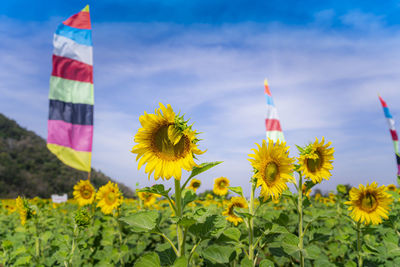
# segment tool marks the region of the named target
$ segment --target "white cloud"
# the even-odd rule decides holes
[[[395,170],[393,150],[377,97],[377,90],[387,101],[393,114],[400,119],[398,84],[400,35],[396,32],[378,27],[368,26],[362,35],[354,36],[348,32],[327,32],[314,25],[309,28],[291,28],[276,24],[267,25],[250,23],[217,26],[203,25],[181,25],[154,23],[145,24],[133,23],[94,24],[95,117],[94,166],[120,181],[133,187],[137,181],[142,185],[154,184],[154,180],[148,181],[143,169],[138,171],[134,156],[131,152],[134,134],[140,126],[138,120],[143,111],[152,112],[159,102],[171,103],[174,108],[183,112],[195,122],[195,128],[202,132],[200,148],[209,150],[201,159],[209,161],[224,160],[223,164],[201,176],[204,181],[202,188],[211,188],[214,177],[225,176],[231,179],[233,185],[242,185],[247,188],[251,169],[247,159],[250,149],[265,136],[264,128],[265,102],[263,94],[263,80],[267,76],[292,155],[296,155],[294,144],[302,145],[322,135],[332,141],[336,151],[334,177],[321,188],[332,188],[338,183],[350,182],[355,185],[371,174],[380,174],[376,179],[381,183],[392,183]],[[47,98],[53,26],[41,27],[33,25],[30,30],[38,33],[39,38],[35,35],[22,36],[21,24],[16,26],[16,36],[9,31],[0,32],[4,44],[0,46],[0,78],[0,111],[45,136],[44,125],[36,124],[47,116]],[[357,18],[350,14],[342,20],[353,27],[361,27],[367,20],[359,13]],[[334,15],[330,10],[315,17],[328,20]],[[25,112],[37,120],[23,119],[20,106]],[[7,21],[0,21],[0,29],[6,29]],[[38,101],[28,101],[32,96],[39,96]]]

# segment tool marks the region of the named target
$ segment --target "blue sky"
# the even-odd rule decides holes
[[[335,158],[332,178],[318,186],[324,190],[334,189],[340,183],[358,184],[376,181],[380,184],[395,183],[396,168],[393,148],[387,125],[377,96],[378,92],[385,99],[396,121],[400,121],[400,70],[399,2],[347,1],[284,1],[227,1],[38,1],[5,1],[0,10],[0,112],[14,119],[23,126],[47,138],[48,93],[51,68],[52,38],[58,24],[84,7],[86,3],[90,4],[93,30],[95,105],[95,125],[93,153],[93,167],[135,189],[137,181],[142,186],[154,184],[154,180],[148,181],[143,169],[138,171],[134,155],[130,151],[134,144],[133,137],[140,126],[138,119],[144,111],[151,112],[158,106],[158,102],[171,104],[175,110],[185,112],[194,124],[194,128],[203,133],[200,148],[209,151],[199,158],[200,162],[221,160],[225,163],[198,177],[203,181],[202,190],[211,189],[215,177],[227,176],[233,186],[242,186],[248,191],[251,168],[247,159],[251,149],[265,137],[264,121],[266,110],[263,92],[263,79],[268,78],[272,94],[280,116],[283,130],[292,156],[298,156],[295,144],[303,145],[323,136],[335,146]],[[166,185],[172,186],[173,181],[165,181]]]

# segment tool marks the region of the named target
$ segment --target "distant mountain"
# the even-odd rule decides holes
[[[31,198],[37,196],[43,198],[50,198],[50,194],[55,194],[68,193],[69,197],[72,197],[73,187],[80,179],[87,179],[87,173],[79,171],[65,165],[54,155],[47,148],[46,141],[38,135],[19,126],[15,121],[8,118],[0,113],[0,198],[15,198],[19,195]],[[91,182],[97,189],[112,179],[104,174],[100,171],[95,171],[92,167],[91,178]],[[134,194],[132,190],[120,183],[119,186],[125,197],[132,197]]]

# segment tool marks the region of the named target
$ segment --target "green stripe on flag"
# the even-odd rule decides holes
[[[94,93],[93,84],[89,83],[76,81],[65,79],[59,77],[51,76],[50,81],[50,86],[49,99],[78,104],[77,103],[94,105]]]
[[[394,145],[395,153],[398,154],[399,154],[399,142],[397,141],[393,141]]]

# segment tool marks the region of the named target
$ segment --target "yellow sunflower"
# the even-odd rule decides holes
[[[214,184],[213,189],[214,194],[221,196],[223,196],[227,194],[228,192],[228,188],[230,184],[230,180],[225,177],[219,177],[214,180]]]
[[[110,180],[106,185],[102,186],[98,191],[96,195],[96,199],[98,202],[97,207],[100,207],[102,212],[105,214],[110,214],[122,204],[123,198],[121,193],[119,190],[118,185],[113,183]]]
[[[377,187],[377,183],[373,182],[371,185],[367,184],[366,186],[360,184],[358,189],[356,188],[352,188],[349,193],[349,201],[344,203],[351,206],[347,209],[351,211],[351,216],[355,221],[363,223],[367,225],[371,223],[376,225],[381,223],[383,218],[388,220],[388,214],[390,209],[389,205],[393,202],[391,195],[387,193],[387,189],[385,186]]]
[[[87,205],[93,203],[93,202],[95,198],[95,190],[89,180],[80,180],[74,187],[73,195],[75,200],[78,202],[79,206],[82,206]]]
[[[159,196],[161,195],[151,193],[149,192],[138,192],[138,197],[143,201],[143,205],[146,207],[150,207],[155,205],[157,198],[161,197]]]
[[[23,199],[19,196],[18,196],[16,200],[16,206],[18,211],[20,215],[21,225],[25,225],[27,218],[28,213],[28,209],[27,209]]]
[[[270,138],[268,144],[264,139],[261,146],[257,144],[259,150],[252,149],[255,154],[249,154],[248,156],[254,158],[249,160],[255,171],[254,179],[255,177],[257,180],[257,187],[261,186],[261,194],[265,200],[271,197],[274,199],[279,198],[282,192],[287,189],[287,182],[293,181],[293,178],[291,174],[293,171],[293,165],[294,159],[289,157],[288,148],[285,143],[278,141],[275,145]]]
[[[390,191],[396,191],[397,189],[396,185],[392,184],[391,184],[387,186],[387,189]]]
[[[305,177],[311,179],[315,183],[320,183],[324,179],[329,180],[331,175],[330,170],[333,170],[332,162],[334,159],[333,155],[334,151],[334,148],[327,148],[331,145],[331,141],[324,145],[324,136],[320,143],[316,137],[315,143],[311,144],[301,151],[299,159],[299,171],[301,171]]]
[[[197,133],[189,127],[183,117],[176,115],[171,106],[167,104],[167,107],[160,103],[160,107],[155,110],[155,114],[150,114],[146,113],[138,118],[142,126],[135,135],[134,141],[138,144],[133,147],[132,152],[137,154],[136,160],[140,160],[138,164],[138,170],[146,163],[145,172],[149,174],[149,179],[154,170],[154,179],[165,178],[168,180],[172,177],[180,181],[182,173],[182,168],[187,171],[191,171],[193,167],[198,165],[194,161],[194,156],[205,152],[198,149],[197,146],[198,139],[196,137]]]
[[[228,206],[224,212],[223,211],[222,215],[227,216],[229,216],[225,219],[232,223],[236,226],[244,220],[233,212],[235,207],[242,208],[248,208],[247,201],[242,197],[232,197]]]
[[[192,179],[190,182],[189,186],[186,188],[191,189],[192,189],[195,193],[200,186],[201,184],[201,181],[197,179]]]

